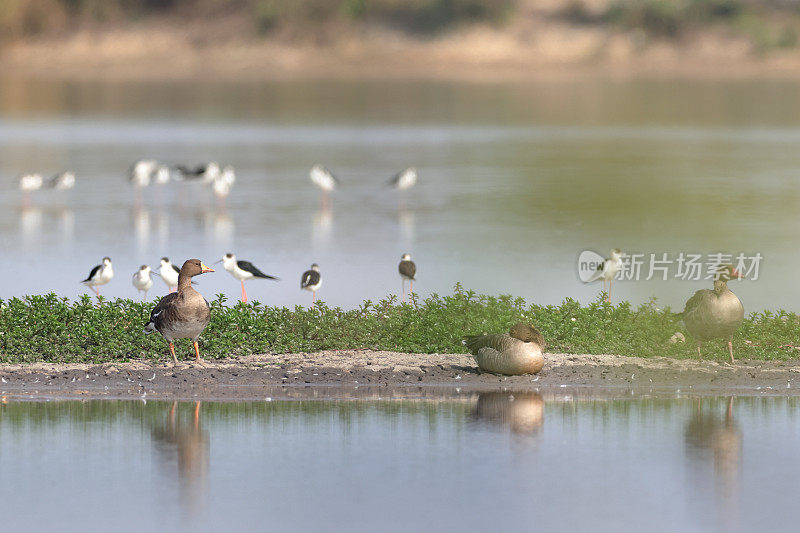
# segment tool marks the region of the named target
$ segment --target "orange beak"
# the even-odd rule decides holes
[[[739,271],[734,268],[732,271],[732,275],[737,278],[740,279],[744,279],[744,277]]]
[[[204,273],[215,272],[215,270],[209,267],[203,263],[201,261],[201,273]]]

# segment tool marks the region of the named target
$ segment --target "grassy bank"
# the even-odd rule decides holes
[[[393,299],[363,303],[358,309],[344,310],[319,303],[314,307],[276,308],[253,304],[228,306],[222,295],[212,302],[212,321],[200,340],[205,357],[214,358],[270,352],[282,353],[340,349],[368,349],[426,353],[464,353],[462,335],[504,331],[516,321],[531,321],[541,330],[548,342],[548,351],[582,354],[614,354],[647,357],[656,356],[695,357],[694,346],[680,321],[667,309],[660,309],[652,302],[635,308],[625,301],[617,306],[598,301],[585,306],[569,299],[558,306],[538,306],[520,298],[478,295],[457,285],[452,296],[434,296],[402,306]],[[87,296],[74,303],[52,294],[4,301],[0,317],[0,362],[104,362],[134,358],[168,359],[168,348],[159,334],[145,336],[142,330],[153,304],[123,299],[102,302],[99,306]],[[793,345],[800,335],[800,319],[795,313],[781,312],[755,313],[746,318],[734,341],[736,357],[758,359],[787,359],[799,357]],[[728,356],[721,340],[705,344],[704,358],[723,360]],[[687,335],[688,342],[671,344],[669,338],[678,330]],[[178,341],[177,351],[186,358],[191,350],[188,341]]]

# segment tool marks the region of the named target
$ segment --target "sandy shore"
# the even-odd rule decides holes
[[[429,397],[432,391],[488,391],[521,390],[589,395],[617,396],[635,394],[673,395],[678,394],[706,394],[795,395],[800,394],[800,361],[738,361],[734,366],[723,362],[658,358],[646,359],[609,355],[548,354],[545,367],[538,376],[499,376],[479,372],[469,356],[456,354],[417,354],[365,351],[329,351],[309,354],[269,354],[206,362],[204,366],[184,362],[178,366],[140,361],[97,365],[40,363],[25,365],[0,364],[0,394],[3,401],[18,399],[87,398],[182,399],[188,400],[205,399],[255,400],[289,398],[422,397]]]

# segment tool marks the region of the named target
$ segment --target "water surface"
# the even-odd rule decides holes
[[[151,83],[51,83],[4,79],[0,85],[0,245],[13,252],[0,257],[0,292],[4,297],[53,291],[72,298],[86,291],[78,282],[106,254],[114,259],[117,278],[102,290],[106,296],[136,296],[129,278],[141,263],[156,265],[159,257],[216,259],[230,250],[284,281],[250,283],[250,297],[269,304],[292,305],[311,301],[298,287],[298,277],[313,262],[320,263],[325,281],[320,298],[346,308],[401,290],[396,268],[401,253],[410,252],[418,264],[418,293],[449,293],[456,282],[481,292],[515,294],[539,303],[557,303],[567,296],[586,302],[596,298],[600,286],[579,283],[575,266],[579,252],[589,248],[605,254],[612,246],[639,253],[717,252],[763,254],[759,280],[734,284],[748,310],[783,307],[798,312],[797,300],[784,286],[794,275],[800,252],[792,243],[799,224],[800,104],[796,82],[583,81],[500,84],[409,82]],[[236,166],[238,181],[227,201],[219,204],[205,187],[182,184],[152,187],[138,195],[124,180],[130,162],[147,156],[175,164],[215,160]],[[619,283],[615,296],[639,303],[653,297],[676,308],[707,281],[656,280]],[[15,176],[22,171],[75,169],[79,182],[67,195],[44,190],[26,202],[15,188]],[[339,176],[343,184],[327,210],[308,180],[308,169],[321,161]],[[420,184],[406,194],[397,194],[384,186],[393,173],[411,164],[419,168]],[[236,299],[239,284],[225,272],[202,277],[200,289],[208,298],[221,291]]]
[[[579,531],[736,531],[792,529],[796,520],[793,515],[800,439],[800,405],[796,398],[704,398],[599,400],[541,396],[533,392],[492,392],[439,400],[285,401],[229,403],[109,401],[11,402],[0,406],[0,497],[6,529],[32,531],[81,531],[112,527],[119,531],[183,530],[188,531],[303,531],[514,530]]]

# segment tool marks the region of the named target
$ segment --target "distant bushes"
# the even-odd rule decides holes
[[[158,16],[166,17],[176,24],[188,21],[216,20],[220,17],[239,17],[252,33],[263,34],[278,28],[292,28],[298,32],[341,22],[370,22],[414,33],[433,33],[463,22],[480,21],[495,22],[506,20],[517,0],[0,0],[0,34],[7,39],[63,32],[82,26],[103,23],[118,23]]]

